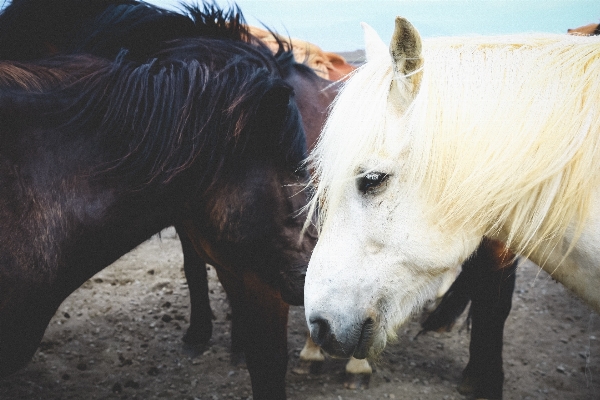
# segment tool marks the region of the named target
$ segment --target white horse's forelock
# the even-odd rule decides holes
[[[333,103],[330,115],[313,151],[308,160],[313,171],[313,184],[316,189],[309,207],[310,215],[314,214],[318,204],[318,223],[321,228],[326,220],[327,211],[339,203],[346,183],[350,180],[354,180],[359,173],[357,169],[359,163],[367,156],[380,153],[386,149],[383,125],[385,120],[387,103],[393,76],[391,61],[382,65],[383,60],[377,59],[361,66],[344,85]]]
[[[393,76],[391,65],[367,63],[347,83],[335,103],[330,117],[312,158],[317,188],[311,207],[320,206],[321,227],[341,199],[347,181],[356,178],[358,166],[366,160],[400,157],[394,153],[406,148],[403,163],[409,190],[419,188],[430,206],[432,221],[457,229],[465,229],[466,225],[483,227],[492,236],[499,232],[516,251],[527,254],[541,245],[549,248],[557,244],[571,223],[575,222],[579,233],[588,215],[592,191],[600,185],[600,174],[596,173],[600,163],[600,38],[575,37],[564,35],[522,35],[498,37],[438,38],[424,41],[424,69],[419,92],[406,112],[396,134],[386,134],[387,103]]]

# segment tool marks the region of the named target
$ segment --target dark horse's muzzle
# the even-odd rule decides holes
[[[293,267],[288,271],[280,273],[280,279],[279,286],[282,298],[288,304],[296,306],[302,306],[304,303],[304,287],[307,269],[307,265],[300,265],[302,266]]]

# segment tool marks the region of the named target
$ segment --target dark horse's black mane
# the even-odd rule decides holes
[[[195,37],[215,38],[249,42],[251,37],[243,22],[243,18],[238,8],[234,6],[230,11],[222,10],[213,5],[195,6],[182,5],[183,13],[165,10],[150,4],[134,0],[62,0],[46,1],[14,0],[0,15],[0,58],[24,61],[42,58],[50,51],[73,53],[90,53],[101,57],[112,58],[123,48],[128,49],[131,57],[139,59],[146,59],[159,50],[162,43],[171,40]]]
[[[135,0],[67,0],[47,1],[13,0],[9,6],[0,13],[0,59],[25,61],[43,58],[50,52],[74,54],[79,53],[90,53],[101,57],[112,58],[123,49],[128,49],[127,57],[131,59],[144,60],[150,57],[170,40],[200,37],[226,39],[250,43],[268,52],[264,43],[250,34],[241,12],[235,5],[229,12],[210,4],[202,6],[181,4],[182,13],[162,9],[153,5]],[[279,50],[274,56],[281,71],[285,76],[294,65],[304,72],[313,72],[310,68],[295,61],[292,50],[287,44],[282,42],[274,35],[279,44]]]
[[[31,63],[28,73],[42,81],[50,74],[57,83],[53,90],[34,90],[31,97],[48,104],[47,98],[60,99],[55,107],[49,106],[49,116],[67,132],[95,131],[102,139],[105,150],[115,161],[102,167],[102,172],[128,176],[138,182],[169,182],[192,164],[202,169],[207,179],[217,179],[223,165],[235,165],[235,161],[248,155],[260,159],[275,159],[295,169],[306,155],[306,144],[297,110],[288,99],[292,89],[282,80],[284,61],[289,59],[289,51],[280,51],[277,58],[250,36],[237,9],[225,12],[213,6],[187,8],[187,15],[170,12],[142,3],[126,0],[87,0],[43,1],[15,0],[0,16],[0,59],[37,60],[55,52],[59,57]],[[107,59],[84,56],[90,48]],[[84,63],[86,74],[72,73]],[[24,29],[19,20],[29,21],[26,27],[37,26],[32,30]],[[77,33],[62,31],[76,26]],[[232,160],[222,160],[222,154],[229,154]],[[3,93],[4,102],[14,91]],[[94,19],[94,23],[86,23],[86,18]],[[148,159],[154,164],[148,168]]]

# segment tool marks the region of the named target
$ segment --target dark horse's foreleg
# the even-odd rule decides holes
[[[188,346],[190,350],[196,353],[202,350],[208,343],[212,335],[212,322],[213,314],[210,306],[208,280],[206,265],[203,259],[198,255],[191,242],[184,230],[176,228],[178,234],[180,239],[183,253],[184,267],[185,276],[187,281],[190,294],[190,307],[191,307],[189,328],[183,338],[184,343]]]
[[[246,367],[245,355],[243,345],[244,347],[244,335],[243,318],[237,312],[233,312],[232,308],[231,319],[231,362],[233,366],[240,367]]]
[[[460,393],[471,393],[477,398],[502,399],[504,376],[502,364],[503,334],[504,326],[511,309],[516,276],[516,269],[518,262],[499,242],[484,239],[476,255],[463,265],[469,275],[471,300],[470,317],[472,321],[469,362],[463,373],[463,380],[459,388]]]
[[[64,269],[52,274],[55,270],[39,268],[35,269],[14,265],[5,265],[0,270],[0,377],[10,375],[27,364],[35,353],[44,335],[47,326],[62,302],[66,298],[82,284],[93,275],[88,269]]]
[[[0,299],[0,378],[12,374],[27,364],[36,351],[41,341],[47,326],[60,302],[52,301],[52,294],[47,287],[23,286],[15,285],[12,290],[6,290]],[[28,295],[35,292],[35,296]]]
[[[450,329],[456,319],[465,309],[469,301],[471,301],[470,314],[471,324],[470,357],[469,362],[463,373],[463,379],[458,389],[461,394],[474,396],[478,398],[501,399],[504,379],[502,364],[503,330],[512,305],[512,296],[515,284],[515,273],[517,262],[501,243],[485,238],[476,253],[463,264],[461,273],[445,295],[436,309],[423,324],[423,331]]]
[[[254,399],[259,400],[267,399],[272,400],[285,399],[285,377],[287,369],[287,326],[289,306],[282,300],[279,292],[259,279],[254,273],[246,272],[241,276],[232,274],[220,268],[216,268],[219,278],[229,298],[234,318],[232,330],[232,335],[239,333],[238,339],[242,344],[248,370],[250,374]],[[234,347],[237,341],[233,338]]]
[[[183,338],[186,350],[190,352],[192,356],[196,356],[207,346],[212,334],[213,323],[214,315],[210,306],[210,302],[207,269],[207,265],[201,257],[196,251],[192,243],[183,229],[176,229],[180,239],[183,253],[184,266],[184,270],[190,294],[190,323],[187,331]],[[239,327],[239,319],[235,313],[232,313],[232,326],[231,330],[232,352],[232,359],[234,364],[240,366],[244,365],[245,361],[243,353],[243,332]]]

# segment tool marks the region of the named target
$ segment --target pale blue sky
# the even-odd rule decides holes
[[[534,32],[566,33],[566,29],[600,21],[600,0],[394,0],[237,0],[248,23],[257,25],[261,22],[280,33],[310,41],[329,51],[348,51],[363,48],[362,33],[359,23],[364,21],[374,27],[386,42],[392,36],[395,15],[401,15],[409,19],[417,28],[423,36],[439,36],[473,34],[496,34]],[[168,7],[180,4],[181,0],[149,0],[155,4]],[[232,1],[218,0],[221,6],[231,5]]]

